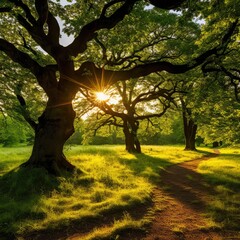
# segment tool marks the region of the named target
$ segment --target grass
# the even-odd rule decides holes
[[[19,166],[20,164],[28,159],[30,155],[31,147],[29,146],[27,147],[10,147],[4,148],[0,147],[0,175],[1,175],[8,172],[14,168],[15,167]]]
[[[214,186],[215,191],[214,200],[210,204],[208,211],[208,215],[212,220],[218,228],[230,230],[240,230],[240,165],[240,150],[232,148],[227,148],[223,149],[220,149],[221,154],[217,157],[203,162],[199,165],[199,172],[201,172],[209,183]]]
[[[0,240],[1,234],[8,237],[29,235],[31,233],[41,234],[49,232],[53,232],[57,229],[65,229],[65,233],[73,231],[72,226],[79,226],[83,232],[82,226],[86,226],[86,239],[116,239],[127,229],[138,229],[143,230],[150,220],[146,212],[137,217],[132,214],[141,206],[150,206],[152,189],[158,180],[160,170],[172,164],[202,156],[204,152],[190,152],[182,151],[183,147],[159,146],[143,146],[143,154],[130,154],[125,151],[123,146],[75,146],[67,147],[65,153],[71,162],[84,172],[83,173],[57,178],[50,176],[42,169],[18,169],[17,166],[23,162],[30,156],[31,147],[11,148],[1,148],[0,157]],[[106,215],[109,228],[104,227]]]

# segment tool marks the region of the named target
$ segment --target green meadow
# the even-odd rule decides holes
[[[207,161],[202,162],[199,166],[198,170],[213,187],[214,185],[215,198],[210,202],[207,210],[207,214],[212,220],[213,225],[218,228],[222,229],[235,230],[240,230],[240,149],[234,148],[225,148],[220,150],[220,155]]]
[[[201,157],[213,150],[204,148],[196,152],[183,151],[183,146],[143,146],[143,154],[131,154],[125,151],[123,146],[66,146],[65,153],[69,159],[78,169],[74,174],[57,177],[49,175],[42,169],[21,169],[17,167],[28,158],[32,147],[6,148],[0,148],[0,239],[11,239],[11,237],[26,237],[55,233],[61,230],[65,237],[79,231],[84,235],[83,240],[98,239],[116,239],[120,233],[129,230],[144,231],[151,221],[153,214],[151,193],[153,188],[160,180],[160,171],[170,165]],[[235,149],[221,149],[221,155],[200,164],[199,170],[216,189],[216,199],[209,204],[208,214],[217,225],[222,228],[230,227],[234,229],[239,228],[236,223],[240,216],[239,206],[240,200],[240,152]],[[142,212],[137,214],[135,209],[146,209]]]

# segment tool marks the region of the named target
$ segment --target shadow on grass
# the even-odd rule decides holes
[[[170,160],[158,157],[153,157],[143,153],[132,153],[135,158],[131,159],[122,157],[123,156],[118,156],[119,162],[129,167],[136,175],[140,175],[147,178],[152,182],[157,184],[160,180],[161,171],[172,165],[176,165],[170,161]],[[197,150],[197,152],[207,155],[211,153],[211,151],[203,150]],[[192,159],[188,160],[192,162]]]
[[[221,153],[221,158],[217,160],[218,162],[214,165],[207,167],[209,166],[205,167],[210,170],[205,173],[203,173],[204,176],[211,184],[216,185],[223,185],[231,191],[235,191],[239,192],[240,186],[240,172],[237,170],[240,170],[240,167],[236,168],[240,163],[240,154],[229,154]],[[237,163],[235,164],[237,165],[229,165],[228,162],[229,160]],[[221,159],[222,157],[223,161]]]
[[[119,161],[120,163],[125,165],[134,172],[135,175],[139,176],[139,175],[149,179],[151,182],[155,183],[159,182],[160,178],[160,171],[173,163],[171,163],[167,160],[162,158],[149,156],[143,153],[140,154],[132,154],[136,157],[131,159],[120,157],[119,156]]]
[[[67,237],[77,233],[88,234],[96,228],[111,225],[116,221],[123,219],[125,213],[128,212],[133,219],[139,221],[144,217],[152,202],[146,202],[142,203],[141,201],[126,205],[115,205],[110,209],[102,210],[97,214],[89,215],[73,219],[68,219],[57,222],[49,227],[51,223],[44,229],[34,230],[34,224],[45,221],[47,213],[45,208],[42,211],[43,206],[42,201],[51,196],[52,192],[59,191],[59,194],[64,190],[61,182],[67,182],[70,188],[84,187],[90,189],[95,180],[86,174],[80,177],[76,176],[72,177],[66,176],[70,179],[59,179],[47,174],[43,169],[31,169],[25,168],[20,169],[16,169],[0,177],[0,240],[13,240],[22,237],[29,240],[36,239],[42,240],[55,239],[67,239]],[[109,148],[104,151],[99,147],[95,147],[94,151],[85,149],[79,153],[110,155],[114,155],[118,161],[117,154]],[[130,230],[127,228],[128,234],[130,234]],[[134,236],[126,239],[133,239]],[[76,153],[70,153],[74,156]],[[62,197],[60,194],[56,196]],[[134,229],[132,229],[134,235]]]
[[[240,219],[240,173],[240,164],[239,166],[240,158],[240,154],[236,153],[232,154],[221,153],[220,157],[215,164],[204,166],[208,170],[205,172],[203,172],[204,179],[216,189],[215,197],[214,201],[210,203],[209,207],[209,211],[211,216],[216,222],[220,223],[223,228],[229,230],[235,230],[240,231],[240,224],[239,226]]]
[[[37,207],[40,200],[43,195],[49,195],[53,190],[58,188],[59,183],[58,183],[57,179],[50,175],[44,170],[39,168],[17,168],[5,174],[0,177],[0,239],[15,239],[15,235],[17,231],[21,228],[21,224],[26,221],[37,220],[45,218],[45,213],[41,209]]]

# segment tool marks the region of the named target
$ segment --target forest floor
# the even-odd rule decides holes
[[[212,187],[206,184],[201,174],[197,173],[197,168],[200,162],[217,156],[220,152],[217,150],[213,151],[215,152],[204,157],[170,166],[161,175],[161,181],[157,187],[155,188],[153,193],[154,203],[156,211],[153,222],[147,235],[143,240],[228,240],[240,240],[240,233],[234,232],[224,231],[209,226],[209,220],[204,215],[207,203],[214,197],[214,191]]]

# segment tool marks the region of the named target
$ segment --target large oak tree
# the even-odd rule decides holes
[[[23,166],[38,166],[46,168],[51,173],[58,174],[62,170],[73,171],[74,167],[66,158],[63,153],[63,146],[67,139],[73,134],[75,113],[72,106],[72,102],[80,88],[93,88],[103,82],[108,84],[148,75],[155,72],[166,71],[173,74],[183,73],[199,66],[210,56],[218,54],[222,44],[226,44],[234,29],[233,25],[220,43],[219,43],[189,60],[174,61],[157,59],[146,62],[138,62],[123,69],[106,67],[95,63],[87,53],[89,47],[100,32],[113,30],[119,23],[123,23],[127,17],[132,13],[138,4],[147,4],[147,2],[135,0],[84,1],[76,0],[74,11],[64,11],[60,4],[45,0],[30,1],[26,0],[9,0],[0,2],[0,23],[1,27],[0,38],[0,49],[2,56],[18,64],[29,72],[46,94],[47,98],[46,107],[37,121],[30,122],[35,132],[35,140],[32,153],[29,159]],[[60,26],[56,17],[61,14],[70,20],[66,23],[71,23],[70,19],[76,17],[77,21],[71,24],[75,32],[73,42],[66,46],[62,46],[59,41],[61,36]],[[158,0],[148,0],[152,4],[161,9],[172,9],[180,6],[185,0],[172,1]],[[43,60],[39,54],[35,54],[40,48],[49,58]],[[143,18],[142,22],[143,26],[150,20]],[[116,37],[123,33],[115,32]],[[24,98],[19,100],[24,104]]]

